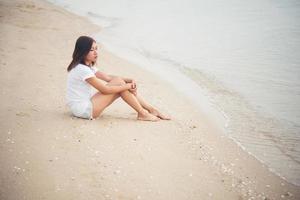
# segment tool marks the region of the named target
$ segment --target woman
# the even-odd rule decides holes
[[[97,59],[97,46],[95,40],[87,36],[82,36],[77,39],[73,55],[73,59],[67,68],[68,72],[67,89],[67,103],[73,114],[77,117],[89,119],[97,118],[103,111],[107,107],[115,100],[120,97],[137,112],[137,119],[147,121],[157,121],[160,119],[167,120],[171,119],[163,115],[160,112],[137,95],[137,87],[135,81],[132,79],[124,78],[108,75],[97,70],[94,66]],[[99,91],[96,94],[92,95],[92,86]],[[108,82],[105,85],[101,80]]]

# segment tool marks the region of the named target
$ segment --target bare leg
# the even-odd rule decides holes
[[[161,119],[165,120],[169,120],[172,119],[168,116],[166,116],[161,113],[154,107],[148,103],[143,99],[139,96],[138,96],[136,92],[134,93],[133,93],[139,102],[142,106],[144,108],[147,110],[148,110],[148,112],[160,118]]]
[[[118,94],[112,94],[104,95],[99,92],[95,94],[91,99],[93,106],[93,118],[97,118],[102,112],[106,107],[107,107],[119,97],[121,96]]]
[[[116,99],[121,96],[123,100],[135,110],[139,113],[137,119],[139,120],[152,121],[156,121],[160,119],[151,114],[141,106],[141,105],[135,96],[130,92],[126,90],[118,94],[112,94],[106,95],[98,93],[96,94],[92,97],[93,109],[93,117],[98,117],[104,109],[108,106]],[[109,82],[109,84],[123,84],[125,83],[122,79],[116,78]]]
[[[150,112],[154,110],[155,108],[151,105],[148,103],[143,99],[135,93],[136,94],[134,94],[137,99],[142,106],[144,108]]]

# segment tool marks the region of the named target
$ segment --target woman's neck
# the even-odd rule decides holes
[[[92,63],[85,61],[85,63],[84,61],[85,65],[89,66],[90,68],[91,64]]]

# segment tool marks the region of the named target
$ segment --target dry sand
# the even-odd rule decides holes
[[[70,60],[75,41],[79,35],[88,35],[102,30],[82,17],[76,16],[49,3],[40,0],[20,1],[2,0],[0,4],[1,41],[0,46],[0,78],[1,90],[0,123],[1,129],[0,152],[0,200],[29,199],[53,199],[57,200],[78,199],[125,199],[173,200],[228,199],[300,199],[300,188],[288,183],[272,173],[268,169],[226,137],[224,137],[219,129],[187,99],[178,93],[172,86],[146,71],[104,50],[101,49],[98,67],[108,73],[137,79],[140,94],[148,101],[173,117],[172,121],[148,122],[135,121],[136,115],[121,99],[116,102],[104,112],[103,116],[93,121],[84,120],[72,117],[66,107],[64,101],[66,86],[66,67]]]

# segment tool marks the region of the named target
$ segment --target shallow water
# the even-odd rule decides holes
[[[225,119],[224,126],[228,135],[249,152],[266,164],[274,171],[295,184],[300,185],[300,33],[300,1],[256,0],[247,2],[235,0],[223,1],[188,0],[184,1],[174,0],[157,1],[133,0],[128,1],[114,0],[107,1],[101,0],[72,1],[60,0],[49,0],[69,10],[87,17],[92,21],[104,28],[100,34],[95,35],[96,39],[118,55],[134,62],[158,74],[175,85],[203,108],[205,96],[211,104]]]

